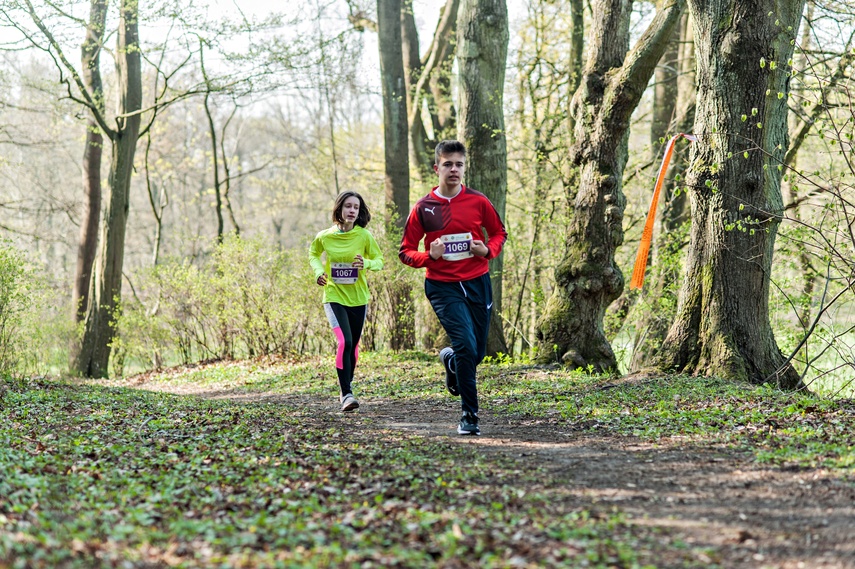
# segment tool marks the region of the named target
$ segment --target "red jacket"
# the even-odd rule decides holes
[[[498,256],[507,238],[507,232],[494,206],[485,195],[462,185],[461,190],[454,198],[448,199],[436,195],[436,187],[414,205],[406,223],[399,252],[399,258],[405,264],[415,268],[426,267],[426,278],[448,282],[464,281],[479,277],[488,272],[488,260]],[[441,237],[446,243],[446,253],[438,260],[430,259],[430,243]],[[474,256],[469,249],[472,239],[482,239],[490,250],[486,257]],[[423,239],[424,251],[419,251],[419,243]]]

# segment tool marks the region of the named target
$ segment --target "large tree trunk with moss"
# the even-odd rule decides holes
[[[676,319],[655,361],[658,370],[727,377],[755,382],[773,382],[786,389],[800,386],[799,374],[786,362],[776,343],[769,319],[768,297],[774,244],[782,209],[780,165],[788,147],[787,118],[787,94],[794,35],[798,29],[804,0],[689,0],[698,57],[698,93],[695,132],[700,138],[693,146],[692,163],[686,182],[691,189],[692,223],[686,271]]]
[[[570,154],[578,184],[566,186],[566,193],[570,216],[562,259],[555,270],[556,284],[539,324],[538,337],[538,360],[542,362],[560,361],[569,366],[588,368],[602,372],[617,370],[616,358],[603,330],[603,318],[606,307],[622,293],[624,277],[614,261],[615,250],[623,241],[622,221],[625,204],[621,183],[626,160],[630,118],[678,22],[682,8],[682,0],[675,1],[661,8],[632,51],[628,54],[631,4],[630,0],[598,0],[594,3],[590,37],[594,38],[580,86],[571,107],[575,123],[575,142]]]
[[[681,182],[689,165],[689,142],[684,142],[676,152],[662,188],[661,205],[657,211],[655,226],[658,230],[648,261],[651,265],[649,276],[636,304],[638,317],[630,366],[631,371],[638,370],[650,360],[662,344],[675,317],[680,278],[686,246],[687,226],[690,216],[687,191]],[[696,101],[694,43],[688,14],[684,14],[674,44],[680,46],[674,59],[673,92],[663,90],[662,97],[673,104],[667,105],[672,113],[667,124],[660,123],[659,129],[652,131],[653,144],[656,149],[656,158],[661,159],[662,145],[657,143],[661,137],[668,138],[678,133],[688,133],[693,127]],[[657,70],[657,84],[661,81]],[[666,78],[664,69],[662,80]]]
[[[138,5],[136,0],[123,0],[121,4],[118,43],[116,53],[118,82],[120,91],[117,118],[118,129],[108,132],[112,147],[112,158],[109,177],[110,195],[99,245],[99,252],[90,288],[90,300],[84,322],[83,336],[72,355],[72,371],[85,377],[106,377],[114,331],[113,322],[116,305],[121,296],[124,245],[129,208],[129,196],[135,151],[140,128],[140,111],[142,101],[141,68],[138,33]]]
[[[386,230],[389,235],[400,237],[409,209],[409,179],[407,94],[402,51],[401,0],[378,0],[377,5],[384,123]],[[394,350],[413,349],[415,341],[414,313],[410,287],[404,282],[392,280],[388,282],[391,307],[389,317],[389,336],[390,348]]]
[[[459,119],[458,130],[468,152],[467,159],[466,185],[486,194],[503,220],[505,216],[507,185],[507,153],[503,107],[503,93],[509,34],[506,0],[462,0],[458,14],[458,58],[460,69]],[[508,352],[501,319],[502,301],[502,277],[504,254],[489,261],[493,290],[493,303],[487,349],[488,356]]]
[[[93,117],[87,121],[83,160],[83,180],[85,201],[81,221],[78,245],[78,253],[72,300],[73,304],[75,321],[79,322],[84,319],[89,299],[89,288],[97,250],[98,232],[101,211],[101,161],[103,153],[103,136],[98,123]],[[106,0],[91,0],[90,17],[87,27],[86,36],[81,48],[81,74],[83,82],[94,96],[94,101],[103,110],[103,90],[100,69],[100,54],[104,35],[107,10]]]

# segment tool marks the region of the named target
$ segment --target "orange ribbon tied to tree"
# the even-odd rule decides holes
[[[630,283],[630,289],[642,288],[649,251],[652,239],[654,221],[658,202],[665,175],[671,159],[676,141],[682,137],[692,142],[696,142],[697,136],[690,134],[680,133],[672,137],[666,145],[662,163],[657,176],[654,192],[643,231]]]

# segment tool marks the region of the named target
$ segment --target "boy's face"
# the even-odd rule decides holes
[[[465,171],[465,157],[463,153],[456,152],[454,153],[440,155],[439,163],[434,165],[435,172],[438,174],[440,186],[449,187],[455,187],[462,183]]]

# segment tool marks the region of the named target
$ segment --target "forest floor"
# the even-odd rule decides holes
[[[544,494],[567,511],[584,511],[596,519],[619,513],[623,522],[649,546],[639,560],[655,567],[697,567],[808,569],[855,569],[855,477],[851,468],[827,468],[802,460],[758,461],[756,449],[678,434],[654,438],[609,432],[608,421],[570,421],[553,408],[533,414],[510,411],[501,396],[497,398],[482,386],[481,437],[460,437],[456,432],[460,401],[444,393],[439,397],[361,396],[361,406],[355,413],[340,413],[336,398],[315,393],[283,393],[244,387],[233,388],[191,382],[146,382],[146,375],[131,380],[135,387],[229,401],[279,404],[303,410],[302,420],[319,429],[335,428],[356,440],[379,437],[394,445],[395,432],[408,433],[447,445],[462,446],[479,454],[498,472],[509,459],[520,474],[514,484],[521,492]],[[590,389],[604,391],[633,386],[648,379],[626,378],[591,384]],[[532,373],[529,366],[496,370],[492,378]],[[851,435],[855,409],[844,404],[849,423],[844,427]],[[442,385],[440,369],[433,369],[435,383]],[[772,417],[768,431],[780,427]],[[465,471],[467,464],[456,464]]]
[[[670,568],[855,569],[855,402],[720,380],[680,376],[616,378],[507,362],[492,362],[479,366],[481,437],[458,436],[459,400],[446,392],[441,367],[434,354],[362,354],[353,387],[362,406],[352,414],[339,412],[334,371],[330,358],[201,363],[99,382],[45,378],[0,378],[0,568],[323,567],[493,568],[580,567],[611,569]]]

